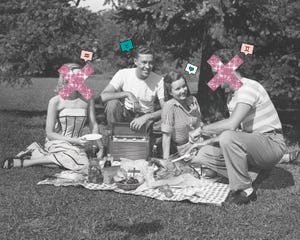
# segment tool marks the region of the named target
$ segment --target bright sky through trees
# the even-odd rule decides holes
[[[86,1],[81,0],[80,5],[79,3],[79,7],[88,7],[92,12],[96,12],[100,10],[107,9],[111,8],[110,7],[109,5],[103,6],[104,0],[84,0]]]

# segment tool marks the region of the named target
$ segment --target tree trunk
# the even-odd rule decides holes
[[[223,90],[220,88],[214,91],[206,84],[212,79],[213,75],[211,68],[207,61],[214,52],[222,46],[216,46],[212,40],[207,37],[207,34],[204,34],[202,45],[202,57],[200,69],[200,73],[198,85],[197,99],[199,103],[201,110],[202,115],[205,122],[214,122],[228,117],[229,115],[225,97]]]

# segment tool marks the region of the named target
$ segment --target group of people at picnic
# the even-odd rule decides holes
[[[154,54],[150,48],[142,46],[136,50],[134,61],[136,67],[119,70],[114,76],[99,96],[86,100],[79,92],[75,91],[65,100],[59,94],[50,99],[48,106],[46,124],[46,140],[44,149],[37,154],[28,158],[16,157],[4,159],[1,168],[26,167],[36,165],[57,166],[76,171],[80,171],[88,166],[88,159],[84,149],[85,142],[79,137],[87,119],[91,133],[99,133],[98,125],[96,119],[94,98],[100,97],[105,106],[105,114],[108,125],[118,122],[129,122],[132,130],[138,130],[144,127],[148,127],[154,122],[161,121],[160,127],[162,134],[162,165],[171,158],[171,145],[175,145],[179,155],[183,155],[189,152],[195,143],[204,136],[217,136],[215,141],[201,147],[191,157],[189,163],[194,166],[204,166],[212,172],[228,179],[231,195],[231,202],[238,204],[246,204],[256,199],[256,192],[249,171],[257,172],[270,169],[281,161],[289,162],[297,160],[300,154],[298,150],[287,154],[282,131],[282,126],[276,110],[267,92],[259,82],[243,77],[235,70],[235,75],[243,84],[236,92],[226,80],[220,85],[226,95],[230,117],[210,124],[203,123],[201,112],[197,99],[190,93],[187,82],[183,74],[178,71],[171,71],[163,77],[153,72]],[[221,49],[214,54],[224,63],[229,62],[232,57],[233,51],[226,49]],[[55,92],[60,91],[68,82],[60,75]],[[81,69],[80,64],[66,64],[75,74]],[[156,107],[155,100],[157,98],[160,106]],[[102,147],[102,143],[99,139],[98,144]]]

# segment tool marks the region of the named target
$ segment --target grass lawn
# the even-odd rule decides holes
[[[81,187],[58,187],[43,185],[37,185],[37,182],[61,170],[38,167],[8,170],[0,169],[0,239],[88,239],[138,239],[244,239],[299,239],[300,233],[299,225],[300,221],[300,170],[299,165],[279,165],[270,172],[270,176],[259,185],[257,201],[246,206],[239,207],[226,203],[221,207],[183,202],[166,202],[138,196],[128,195],[105,191],[90,191]],[[0,95],[0,110],[8,109],[30,110],[30,115],[24,112],[0,111],[0,157],[12,156],[34,141],[44,143],[45,114],[32,111],[44,111],[56,82],[48,80],[46,91],[44,84],[33,87],[29,87],[32,91],[21,89],[11,89],[6,91],[1,88]],[[296,144],[299,139],[299,127],[296,132],[292,126],[286,125],[284,130],[291,144]],[[39,90],[37,96],[27,96],[35,90]],[[22,99],[26,94],[26,99]]]

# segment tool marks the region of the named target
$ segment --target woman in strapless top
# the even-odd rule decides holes
[[[2,168],[23,167],[27,167],[35,165],[57,166],[71,170],[87,172],[88,163],[88,159],[84,149],[85,142],[80,139],[81,133],[87,119],[88,120],[91,133],[98,133],[98,126],[95,117],[95,110],[93,98],[86,100],[78,91],[74,91],[67,99],[63,99],[59,94],[50,99],[48,106],[46,124],[46,136],[45,147],[43,150],[36,142],[28,147],[32,150],[31,156],[27,159],[15,157],[6,159],[3,164]],[[67,81],[60,75],[56,89],[57,93],[66,85]],[[66,64],[71,70],[75,74],[79,72],[81,68],[78,64]],[[96,142],[102,150],[102,143],[100,140]]]

